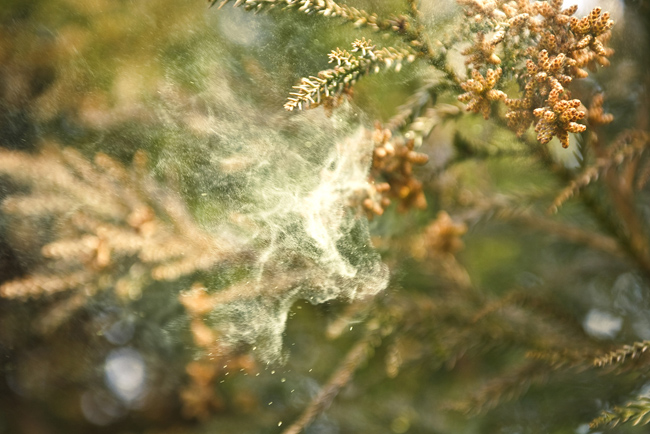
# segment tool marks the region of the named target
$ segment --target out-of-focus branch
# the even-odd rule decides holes
[[[286,429],[282,434],[298,434],[320,414],[327,409],[333,400],[338,394],[342,388],[350,382],[354,373],[372,355],[373,349],[380,343],[380,339],[375,333],[371,333],[355,344],[349,351],[337,369],[326,384],[303,412],[299,419]]]
[[[566,241],[584,245],[619,257],[625,253],[615,238],[592,231],[586,230],[580,227],[535,214],[527,209],[517,209],[508,201],[502,198],[485,199],[471,198],[466,194],[464,200],[474,205],[474,212],[491,213],[498,219],[509,221],[554,235]],[[470,210],[468,217],[473,214]]]

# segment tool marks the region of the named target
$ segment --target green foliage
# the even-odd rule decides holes
[[[614,427],[620,424],[629,423],[633,425],[647,425],[650,421],[650,398],[641,397],[627,403],[621,407],[617,406],[610,410],[605,410],[602,415],[595,419],[590,424],[590,428],[597,428],[605,426]]]
[[[12,1],[1,11],[0,74],[1,199],[0,364],[0,432],[24,432],[35,423],[53,432],[180,433],[221,432],[543,432],[562,433],[609,425],[625,432],[648,422],[650,403],[645,397],[650,300],[648,106],[648,60],[629,50],[630,40],[644,51],[648,24],[633,13],[609,15],[597,7],[587,17],[558,1],[414,1],[244,0],[215,2],[133,2],[55,0],[27,5]],[[116,387],[110,362],[117,355],[129,361],[123,372],[144,373],[143,392]],[[628,10],[643,12],[643,5],[629,3]]]
[[[373,72],[377,72],[382,68],[394,67],[399,72],[404,61],[414,61],[415,55],[405,50],[399,51],[392,47],[376,50],[374,45],[364,39],[353,42],[351,52],[360,54],[352,54],[344,50],[336,49],[329,54],[330,63],[336,62],[335,68],[319,72],[318,76],[312,76],[308,78],[303,78],[300,84],[294,87],[298,92],[292,92],[284,108],[290,111],[297,109],[319,106],[323,100],[338,99],[346,91],[350,91],[351,87],[363,76]]]

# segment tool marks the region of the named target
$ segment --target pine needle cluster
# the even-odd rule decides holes
[[[284,106],[286,110],[313,108],[325,103],[330,107],[335,107],[343,94],[350,93],[353,85],[363,76],[378,72],[382,69],[393,68],[399,72],[404,62],[412,62],[415,58],[415,53],[406,49],[398,49],[391,47],[379,49],[368,40],[364,38],[353,41],[351,52],[338,48],[329,54],[329,63],[336,63],[335,68],[321,71],[317,75],[302,79],[300,83],[294,87],[295,91],[291,93]]]

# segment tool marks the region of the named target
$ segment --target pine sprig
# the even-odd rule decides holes
[[[328,17],[339,17],[351,22],[358,27],[366,26],[378,31],[395,31],[399,33],[404,33],[409,26],[407,17],[399,16],[401,17],[390,19],[380,18],[375,14],[343,4],[339,4],[331,0],[234,0],[234,8],[243,5],[245,10],[255,12],[268,11],[276,8],[287,9],[293,9],[301,13],[309,15],[316,13]],[[220,8],[227,4],[233,2],[233,0],[223,0],[219,5]],[[216,4],[219,0],[213,0],[212,5]]]
[[[397,108],[397,114],[390,119],[387,126],[392,131],[405,128],[424,112],[425,110],[435,102],[436,88],[440,86],[440,83],[436,81],[430,81],[423,86],[411,95],[406,102]]]
[[[256,13],[263,11],[269,11],[273,9],[291,10],[308,15],[318,14],[330,18],[340,18],[357,27],[365,27],[375,31],[385,32],[399,35],[413,50],[417,51],[419,55],[427,57],[436,64],[432,57],[434,52],[421,22],[420,15],[415,4],[411,2],[411,9],[409,15],[399,14],[384,18],[372,13],[343,4],[339,4],[331,0],[234,0],[235,7],[243,5],[244,9]],[[219,8],[233,1],[233,0],[222,0]],[[455,74],[447,69],[445,71],[451,78]],[[210,0],[212,6],[220,0]]]
[[[635,426],[640,425],[647,425],[650,421],[650,398],[644,397],[640,397],[635,400],[630,401],[621,407],[617,406],[610,410],[606,410],[597,418],[590,423],[590,428],[595,428],[607,425],[611,427],[630,422]]]
[[[590,352],[586,352],[582,350],[568,348],[560,351],[528,351],[525,356],[529,359],[537,360],[545,362],[555,370],[575,368],[578,372],[583,371],[589,368]]]
[[[597,367],[603,367],[609,365],[624,363],[626,359],[634,359],[638,358],[646,352],[650,347],[650,341],[646,340],[644,341],[636,342],[630,345],[626,345],[614,351],[612,351],[602,356],[595,358],[593,363]]]
[[[592,166],[586,169],[582,174],[577,177],[558,195],[549,209],[549,211],[555,213],[569,199],[591,184],[598,180],[604,173],[614,168],[622,166],[640,157],[647,149],[650,140],[647,133],[643,131],[630,131],[622,134],[616,141],[610,150],[608,157],[600,159]]]
[[[520,397],[526,393],[532,384],[543,383],[547,381],[551,369],[548,365],[536,360],[531,361],[504,375],[495,378],[484,385],[466,399],[461,401],[451,403],[447,408],[469,415],[477,415],[488,411],[507,401],[511,401]]]
[[[337,62],[334,68],[321,71],[317,76],[303,77],[299,84],[293,87],[296,91],[292,92],[284,106],[287,111],[299,110],[316,107],[326,100],[334,100],[350,89],[362,76],[378,72],[382,69],[394,67],[396,71],[400,70],[404,62],[411,62],[415,60],[415,54],[408,50],[389,47],[378,49],[368,39],[354,40],[351,52],[337,48],[329,54],[330,63]]]

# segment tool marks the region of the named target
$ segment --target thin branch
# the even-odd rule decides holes
[[[409,63],[415,60],[415,55],[409,50],[390,47],[378,49],[368,39],[354,40],[351,52],[338,48],[329,54],[330,63],[336,62],[334,68],[321,71],[317,75],[301,79],[300,83],[294,87],[295,91],[291,93],[283,108],[291,112],[296,108],[300,110],[315,107],[326,101],[334,100],[352,87],[362,76],[378,72],[382,69],[394,68],[398,72],[405,62]]]
[[[551,207],[551,212],[556,212],[564,202],[592,183],[596,181],[604,174],[609,174],[612,168],[621,166],[636,161],[641,154],[646,150],[646,146],[647,139],[646,134],[642,132],[632,131],[624,134],[613,144],[613,151],[603,158],[599,158],[595,165],[588,168],[580,175],[571,181],[567,187],[556,197]],[[629,186],[633,185],[631,179],[624,183]],[[616,176],[617,180],[618,184],[618,176]],[[617,189],[621,189],[619,185]]]
[[[582,191],[578,197],[594,217],[604,231],[618,240],[620,245],[631,259],[635,261],[646,277],[650,280],[650,254],[647,248],[647,237],[639,235],[632,238],[631,234],[637,234],[633,231],[640,227],[641,223],[638,219],[638,214],[632,209],[634,204],[623,203],[615,189],[609,188],[609,194],[612,200],[624,213],[620,216],[628,227],[626,231],[621,229],[619,222],[608,213],[602,206],[600,201],[587,191]],[[568,184],[575,179],[572,172],[563,167],[554,160],[549,151],[547,146],[543,146],[536,142],[531,140],[526,134],[519,138],[524,143],[530,146],[533,155],[563,182]],[[496,117],[497,121],[502,127],[507,128],[505,120],[501,117]],[[639,234],[646,234],[642,230]],[[615,175],[611,175],[614,179]]]
[[[650,347],[650,341],[644,341],[636,342],[630,345],[625,345],[618,349],[601,356],[595,358],[593,362],[594,366],[599,367],[603,367],[616,364],[621,364],[630,359],[637,359],[643,355]]]
[[[519,224],[554,235],[563,240],[578,244],[582,244],[594,249],[599,250],[618,257],[623,256],[625,252],[621,247],[615,238],[592,231],[586,230],[577,226],[553,220],[549,218],[537,215],[526,209],[516,209],[510,204],[504,201],[492,200],[474,200],[476,207],[482,212],[493,211],[495,217],[502,220],[509,221]]]
[[[640,397],[630,401],[621,407],[617,406],[610,410],[603,411],[602,415],[595,419],[589,424],[591,429],[603,426],[615,427],[620,424],[631,422],[633,426],[642,425],[647,425],[650,421],[650,398],[644,397]]]
[[[342,362],[327,383],[309,405],[303,412],[299,419],[286,429],[282,434],[298,434],[320,414],[327,409],[333,400],[338,394],[342,388],[350,382],[354,373],[362,364],[366,362],[371,355],[372,351],[380,342],[379,338],[374,334],[370,334],[355,344],[347,354]]]
[[[368,27],[377,31],[389,31],[404,35],[407,40],[414,40],[418,37],[407,31],[409,26],[405,17],[392,18],[390,19],[380,18],[376,13],[369,13],[364,10],[359,9],[343,4],[339,4],[331,0],[222,0],[218,7],[221,8],[227,4],[234,3],[234,8],[243,5],[245,10],[257,13],[263,11],[268,11],[276,8],[285,9],[290,9],[300,13],[311,15],[315,13],[327,17],[334,18],[339,17],[347,21],[352,23],[357,27]],[[212,0],[211,6],[217,3],[220,0]]]
[[[448,407],[453,410],[459,411],[465,414],[471,414],[475,415],[489,411],[504,402],[516,399],[524,395],[532,384],[538,384],[547,381],[551,370],[551,367],[537,360],[532,360],[527,363],[511,371],[488,382],[471,395],[465,400],[459,402],[451,403]]]

